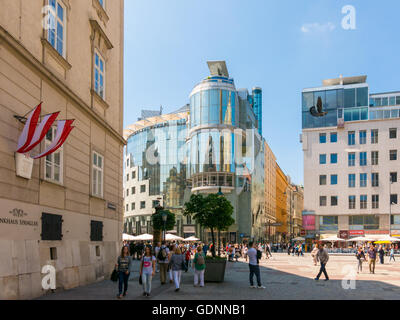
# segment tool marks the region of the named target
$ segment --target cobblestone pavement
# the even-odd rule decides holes
[[[224,283],[207,283],[204,288],[193,287],[193,275],[191,271],[183,274],[181,289],[177,294],[173,284],[160,285],[159,274],[154,277],[151,298],[142,297],[142,288],[138,282],[138,275],[139,263],[135,262],[135,271],[129,285],[128,294],[125,300],[142,300],[146,299],[159,300],[264,300],[300,299],[359,300],[384,300],[400,299],[400,262],[390,263],[386,261],[384,265],[377,263],[375,274],[369,274],[368,264],[364,263],[362,273],[356,274],[357,261],[354,256],[331,256],[327,266],[327,271],[331,281],[323,281],[324,276],[318,281],[313,280],[319,270],[319,266],[314,266],[309,253],[302,257],[296,257],[285,254],[274,254],[270,260],[263,259],[260,263],[262,282],[266,289],[255,289],[249,288],[249,269],[247,263],[241,259],[237,262],[228,262]],[[107,280],[86,286],[50,294],[43,296],[38,300],[101,300],[116,299],[117,284]],[[355,279],[355,287],[351,288],[351,282],[345,279]]]

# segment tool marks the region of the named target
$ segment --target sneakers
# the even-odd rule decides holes
[[[316,278],[313,280],[318,281],[319,281],[319,278]]]
[[[325,281],[329,281],[329,277],[328,279],[323,280]]]
[[[258,286],[257,289],[266,289],[266,287],[264,286]]]
[[[177,288],[176,287],[175,292],[177,292],[181,289],[179,288]]]
[[[256,286],[252,285],[250,285],[250,288],[256,288]]]

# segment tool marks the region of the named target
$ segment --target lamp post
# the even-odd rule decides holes
[[[220,230],[218,230],[218,256],[220,256]],[[219,187],[219,191],[218,191],[217,195],[221,197],[224,196],[223,191],[222,193],[222,189],[223,188]]]
[[[168,216],[168,214],[164,211],[162,214],[162,219],[164,224],[163,229],[163,240],[165,243],[166,237],[166,224]]]

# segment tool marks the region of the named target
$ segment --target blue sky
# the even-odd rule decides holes
[[[146,0],[125,0],[125,126],[136,121],[142,109],[158,109],[162,104],[165,113],[171,112],[188,103],[188,97],[193,87],[208,75],[207,60],[226,60],[230,74],[235,80],[236,87],[250,89],[255,86],[263,87],[263,134],[276,156],[280,167],[297,183],[303,183],[303,158],[299,135],[301,131],[301,92],[303,88],[319,86],[323,79],[366,74],[372,93],[400,90],[399,54],[400,44],[398,33],[400,29],[400,0],[295,0]],[[344,5],[353,5],[356,10],[356,30],[344,30],[341,25]]]

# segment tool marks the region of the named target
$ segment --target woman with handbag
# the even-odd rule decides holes
[[[120,299],[124,296],[126,296],[128,287],[128,281],[130,273],[130,270],[132,262],[132,258],[129,253],[129,249],[127,246],[123,246],[120,256],[118,257],[117,264],[115,265],[117,272],[118,270],[119,288],[119,294],[116,296]],[[124,285],[124,290],[122,291],[123,287]]]
[[[146,246],[144,254],[141,260],[140,269],[140,277],[142,278],[143,290],[144,290],[143,295],[148,297],[150,296],[151,288],[152,277],[154,276],[155,272],[155,267],[156,259],[152,252],[151,248],[148,246]]]
[[[176,289],[175,288],[175,292],[179,291],[180,289],[180,282],[181,278],[182,270],[184,270],[186,265],[185,266],[184,256],[183,256],[180,248],[176,247],[174,252],[172,256],[171,257],[169,264],[172,270],[174,280]]]

